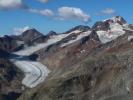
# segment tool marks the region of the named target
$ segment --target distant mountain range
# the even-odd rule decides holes
[[[67,31],[60,34],[52,31],[45,35],[41,33],[35,29],[31,29],[27,30],[20,35],[8,36],[0,37],[0,75],[0,92],[0,100],[57,100],[133,100],[132,92],[133,94],[133,81],[132,77],[133,69],[133,25],[127,23],[121,16],[117,16],[112,18],[101,21],[96,22],[92,27],[81,25],[74,27]],[[4,93],[2,86],[4,86],[8,91]],[[11,75],[13,77],[9,81],[7,77]],[[13,86],[13,82],[18,82]],[[12,97],[14,99],[8,99]]]

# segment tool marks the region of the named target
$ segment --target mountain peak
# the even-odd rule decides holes
[[[29,36],[34,37],[42,35],[44,35],[38,31],[34,28],[32,29],[27,30],[22,33],[22,37],[26,37]]]
[[[37,38],[41,37],[45,36],[44,35],[35,29],[34,28],[32,29],[26,30],[26,31],[22,33],[21,37],[22,39],[25,43],[29,43],[29,41],[32,41]]]
[[[79,25],[77,26],[76,26],[70,30],[76,30],[85,31],[91,28],[88,26],[83,25]]]
[[[119,16],[116,16],[102,21],[97,21],[92,27],[92,29],[95,29],[97,31],[101,30],[108,31],[109,30],[111,25],[113,25],[117,24],[121,26],[127,23],[125,19],[123,17]]]
[[[125,19],[123,17],[119,16],[115,16],[114,18],[113,16],[113,21],[118,23],[123,24],[127,23]]]
[[[126,24],[127,23],[125,19],[123,17],[119,16],[116,16],[109,19],[103,21],[106,22],[119,23],[121,25]]]
[[[51,36],[56,35],[58,34],[54,31],[51,31],[46,35]]]

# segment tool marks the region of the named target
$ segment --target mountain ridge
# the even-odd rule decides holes
[[[131,79],[132,71],[132,65],[133,65],[132,61],[133,54],[132,56],[133,45],[132,40],[133,42],[133,29],[132,24],[128,24],[122,17],[116,15],[116,17],[95,23],[92,27],[81,25],[75,27],[63,33],[59,34],[53,31],[50,32],[46,35],[44,35],[35,29],[31,29],[26,31],[19,36],[6,36],[9,40],[11,37],[14,42],[15,40],[16,47],[23,46],[17,50],[11,50],[8,48],[2,48],[4,42],[2,37],[1,45],[0,49],[6,50],[10,53],[10,57],[6,58],[24,73],[25,77],[21,81],[25,91],[21,91],[22,95],[17,100],[43,100],[41,99],[48,100],[113,100],[111,99],[118,100],[115,98],[121,98],[125,95],[126,100],[131,100],[132,96],[132,77]]]

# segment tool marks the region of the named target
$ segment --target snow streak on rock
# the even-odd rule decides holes
[[[86,36],[87,36],[92,32],[90,31],[86,31],[88,32],[84,32],[78,35],[76,39],[69,41],[68,42],[61,45],[61,47],[63,47],[73,43],[81,39]]]

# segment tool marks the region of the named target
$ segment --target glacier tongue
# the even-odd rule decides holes
[[[50,71],[46,66],[41,64],[42,63],[26,60],[21,60],[13,58],[11,59],[10,59],[20,70],[24,72],[25,76],[23,80],[22,79],[22,84],[30,88],[32,88],[43,82],[50,72]]]

